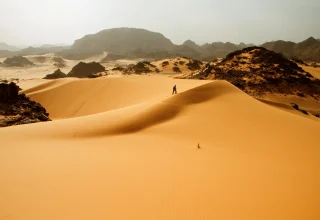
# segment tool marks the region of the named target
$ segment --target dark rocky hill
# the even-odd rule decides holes
[[[19,87],[14,83],[6,84],[1,82],[0,87],[0,127],[4,127],[8,126],[33,123],[45,121],[50,121],[49,116],[45,109],[40,104],[30,100],[30,99],[23,94],[19,94]]]
[[[228,54],[220,63],[208,63],[205,68],[198,72],[191,74],[188,78],[213,79],[220,79],[229,81],[241,89],[254,96],[259,97],[268,92],[273,93],[311,96],[316,99],[320,99],[320,80],[315,78],[310,74],[306,72],[295,63],[278,53],[266,49],[262,47],[251,47]]]
[[[72,77],[85,78],[89,77],[90,75],[105,71],[105,67],[104,67],[100,64],[95,62],[87,63],[81,62],[72,68],[72,69],[67,75],[68,77]]]

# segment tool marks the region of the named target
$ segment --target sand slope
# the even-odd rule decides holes
[[[301,67],[306,71],[310,73],[310,74],[316,78],[320,79],[320,68],[310,66],[298,65]]]
[[[110,111],[79,117],[42,123],[5,128],[0,130],[0,138],[2,142],[0,149],[0,219],[191,219],[320,219],[320,193],[319,186],[320,182],[319,163],[320,150],[317,137],[320,131],[320,123],[271,107],[252,98],[225,81],[205,82],[201,85],[194,84],[180,94],[157,100],[159,96],[151,93],[158,91],[141,85],[127,89],[132,93],[145,91],[144,101],[135,98],[134,105],[124,99],[121,102],[123,109],[110,103]],[[48,95],[51,90],[64,89],[72,94],[71,88],[78,89],[82,83],[89,87],[100,85],[100,81],[76,80],[51,89],[38,89],[38,94]],[[130,88],[129,81],[135,78],[123,78],[115,84],[124,88]],[[171,79],[158,78],[156,82],[163,87]],[[108,90],[113,91],[111,85],[99,91],[107,96]],[[148,79],[142,77],[142,81],[148,82],[154,79]],[[187,87],[185,80],[177,81]],[[133,100],[133,93],[126,97]],[[202,149],[196,148],[199,142]],[[83,114],[94,110],[88,109]]]
[[[182,92],[186,90],[210,82],[208,81],[199,81],[195,80],[191,81],[185,80],[177,80],[166,77],[156,76],[144,76],[142,77],[110,78],[86,79],[79,80],[77,79],[63,79],[52,81],[24,91],[30,98],[42,104],[50,114],[50,117],[54,119],[75,117],[87,115],[125,107],[153,100],[160,100],[166,97],[170,97],[172,92],[173,85],[178,84],[178,91]]]

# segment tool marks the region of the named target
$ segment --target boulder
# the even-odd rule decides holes
[[[53,79],[64,78],[68,76],[59,69],[57,69],[54,73],[46,75],[44,78],[45,79]]]
[[[0,127],[4,127],[8,126],[33,123],[44,121],[50,121],[49,115],[44,107],[43,107],[38,103],[31,100],[23,94],[18,94],[20,88],[13,82],[9,84],[1,83],[0,86],[0,117]]]
[[[0,102],[6,101],[11,99],[15,99],[18,95],[19,91],[19,88],[15,83],[11,82],[10,84],[2,83],[0,85]]]
[[[67,76],[70,77],[86,78],[93,74],[94,74],[105,71],[105,67],[100,64],[96,62],[87,63],[81,62],[80,63],[73,67],[71,71],[69,72]]]

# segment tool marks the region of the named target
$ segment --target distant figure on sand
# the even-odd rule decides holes
[[[172,95],[175,94],[177,94],[177,89],[176,85],[174,85]]]

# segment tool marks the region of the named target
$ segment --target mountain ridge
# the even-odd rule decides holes
[[[224,58],[230,53],[248,47],[256,46],[253,44],[246,44],[244,43],[236,44],[229,42],[213,42],[200,45],[189,39],[180,45],[177,45],[160,33],[138,28],[114,28],[102,30],[94,34],[89,34],[79,39],[75,40],[73,45],[69,46],[57,46],[52,44],[42,45],[39,47],[30,47],[17,51],[13,51],[5,50],[0,48],[0,57],[10,57],[20,55],[39,55],[47,53],[53,53],[66,59],[77,60],[81,60],[105,51],[114,54],[115,57],[137,58],[152,59],[156,60],[170,57],[183,56],[191,58],[210,62],[218,58]],[[297,43],[289,41],[280,40],[267,42],[261,45],[263,47],[274,52],[281,53],[287,57],[290,58],[313,62],[320,62],[320,39],[310,37],[304,41]]]

